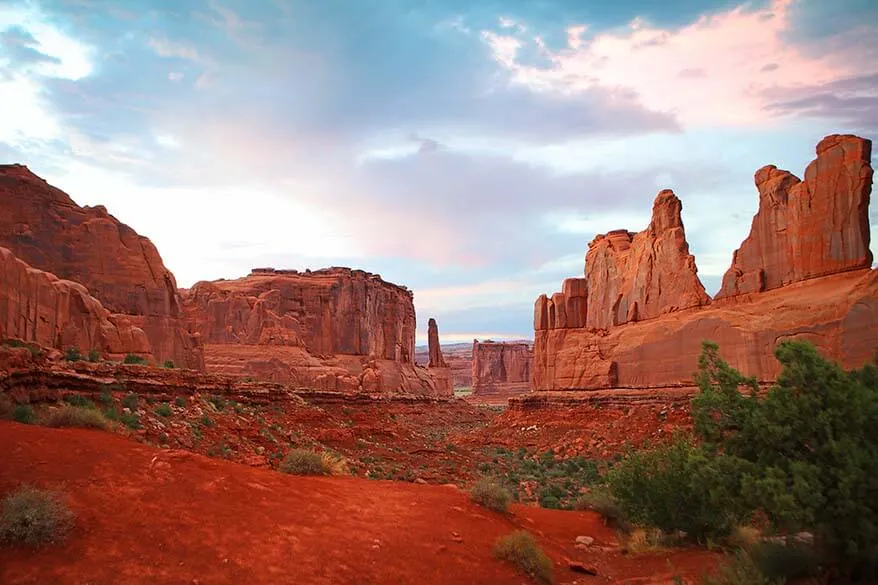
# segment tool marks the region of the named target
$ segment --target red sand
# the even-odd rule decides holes
[[[507,518],[476,506],[457,488],[343,477],[321,478],[288,476],[183,451],[156,449],[101,431],[35,427],[0,421],[0,494],[26,483],[64,492],[78,522],[66,543],[34,551],[17,547],[0,547],[0,584],[206,584],[222,583],[317,584],[424,584],[522,584],[529,580],[491,556],[495,538],[523,526],[535,534],[554,561],[557,583],[668,582],[673,574],[698,574],[714,562],[715,556],[700,550],[624,556],[617,551],[577,551],[572,545],[577,534],[593,536],[598,544],[615,544],[615,536],[596,515],[516,506]],[[599,568],[598,578],[570,573],[564,558],[575,558]]]

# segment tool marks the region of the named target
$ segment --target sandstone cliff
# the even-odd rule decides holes
[[[450,377],[414,365],[415,314],[411,291],[386,282],[377,275],[345,267],[303,272],[262,268],[241,279],[198,283],[184,293],[184,307],[194,331],[199,334],[205,349],[207,371],[250,377],[323,390],[398,393],[444,396],[451,394]]]
[[[658,194],[649,229],[636,235],[622,229],[597,238],[590,246],[586,261],[586,278],[565,280],[564,292],[538,298],[535,305],[534,388],[538,390],[584,390],[606,388],[665,388],[691,385],[702,340],[716,341],[731,365],[768,383],[779,373],[773,351],[779,341],[792,338],[812,341],[824,355],[850,368],[863,366],[878,346],[878,271],[870,269],[868,207],[872,170],[869,164],[870,142],[856,137],[831,135],[818,144],[818,159],[809,165],[804,183],[770,166],[756,173],[761,205],[749,237],[738,251],[724,281],[723,292],[712,304],[697,279],[694,259],[689,254],[680,217],[679,200],[668,191]],[[575,320],[570,319],[570,302],[578,298]]]
[[[110,215],[104,207],[80,207],[65,193],[53,187],[21,165],[0,165],[0,245],[9,249],[17,257],[35,268],[49,272],[62,279],[81,283],[109,312],[130,315],[132,323],[144,331],[156,360],[160,362],[170,359],[179,365],[203,369],[203,358],[196,340],[191,337],[183,320],[174,277],[164,266],[156,249],[150,241]]]
[[[722,287],[716,298],[775,289],[791,283],[833,273],[870,267],[872,262],[868,210],[872,185],[871,141],[848,135],[832,135],[823,139],[816,147],[817,158],[808,165],[802,181],[790,173],[770,164],[756,172],[755,181],[759,194],[759,209],[753,220],[750,233],[733,257],[732,265],[724,276]]]
[[[17,258],[7,248],[0,248],[0,339],[15,338],[49,347],[64,349],[71,347],[79,348],[84,356],[90,349],[96,349],[106,358],[122,358],[131,352],[152,359],[150,344],[144,332],[133,325],[126,316],[112,314],[79,283],[60,279],[51,274],[31,267]]]
[[[472,369],[473,395],[495,393],[514,394],[530,391],[530,386],[533,354],[530,346],[526,343],[508,343],[474,340],[472,352]]]

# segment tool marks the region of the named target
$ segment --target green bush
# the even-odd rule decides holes
[[[623,511],[609,489],[604,486],[597,486],[589,492],[580,496],[574,504],[574,508],[580,510],[588,510],[593,511],[601,515],[609,526],[626,532],[630,529],[630,525]]]
[[[84,396],[77,394],[71,394],[64,396],[63,401],[72,406],[84,408],[96,408],[94,402]]]
[[[495,481],[488,478],[482,478],[474,484],[471,490],[471,499],[478,504],[492,510],[502,513],[506,512],[512,497],[507,490],[501,485]]]
[[[87,358],[89,362],[95,363],[101,361],[101,356],[100,352],[96,349],[92,348],[89,351]]]
[[[172,416],[173,412],[169,404],[167,403],[162,403],[156,407],[154,411],[156,415],[166,418]]]
[[[279,466],[279,470],[284,473],[298,475],[329,475],[331,470],[319,453],[304,449],[295,449],[288,452],[282,461]]]
[[[11,414],[12,420],[25,424],[33,424],[36,422],[37,418],[36,414],[32,406],[25,404],[19,404],[14,407]]]
[[[177,397],[174,401],[176,407],[182,407],[181,408],[186,406],[186,401],[185,399],[181,397]]]
[[[734,503],[738,496],[737,490],[735,461],[724,457],[711,457],[689,440],[679,439],[672,443],[647,451],[629,453],[607,475],[608,485],[622,512],[632,523],[656,527],[667,533],[682,531],[690,539],[702,542],[726,536],[738,522],[743,512]]]
[[[137,430],[141,428],[139,417],[133,413],[121,413],[119,417],[120,422],[128,428],[133,430]]]
[[[174,369],[175,367],[175,363],[171,360],[167,360],[163,363],[163,367],[169,369]]]
[[[135,365],[147,365],[148,363],[147,359],[141,356],[134,354],[129,353],[125,357],[123,361],[124,364]]]
[[[99,411],[93,408],[66,405],[49,411],[48,410],[43,419],[42,424],[49,427],[69,427],[92,428],[104,430],[108,429],[110,425],[108,419]]]
[[[541,583],[550,584],[554,583],[552,560],[540,548],[531,534],[525,531],[516,531],[497,540],[494,547],[494,557],[510,562],[523,572],[531,576]]]
[[[132,411],[136,410],[138,408],[139,396],[135,393],[132,392],[127,394],[122,398],[121,403],[124,408],[127,408]]]
[[[819,571],[819,563],[813,548],[802,543],[761,542],[748,548],[747,552],[762,574],[770,579],[783,581],[796,579],[800,579],[817,575]]]
[[[209,402],[215,407],[217,411],[223,411],[226,406],[226,401],[222,396],[218,395],[213,395],[208,398]]]
[[[64,357],[66,361],[80,361],[83,359],[79,349],[75,347],[69,347],[65,352]]]
[[[8,495],[3,501],[0,513],[0,541],[23,544],[34,547],[63,540],[73,525],[74,515],[57,496],[49,492],[25,486]]]

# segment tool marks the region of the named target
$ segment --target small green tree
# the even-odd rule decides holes
[[[142,357],[135,354],[127,354],[123,361],[124,364],[139,365],[147,365],[148,363],[146,359]]]
[[[70,361],[82,361],[82,356],[79,349],[75,347],[69,347],[65,352],[65,360]]]
[[[87,358],[89,362],[95,363],[101,361],[101,354],[97,349],[93,348],[89,350]]]

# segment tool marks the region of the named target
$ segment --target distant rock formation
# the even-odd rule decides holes
[[[18,258],[33,267],[81,284],[111,313],[128,315],[132,323],[144,331],[157,361],[173,360],[177,365],[200,369],[204,367],[202,354],[196,339],[192,338],[184,322],[174,276],[165,267],[158,252],[151,242],[109,214],[104,207],[80,207],[67,194],[53,187],[21,165],[0,165],[0,246],[6,247]]]
[[[868,210],[872,186],[871,141],[849,135],[832,135],[823,139],[816,147],[817,158],[808,165],[803,180],[771,164],[756,171],[755,181],[759,194],[759,210],[753,219],[750,234],[734,254],[731,266],[724,276],[717,299],[742,294],[771,290],[802,280],[845,271],[872,267]]]
[[[183,293],[186,314],[204,344],[207,369],[212,372],[237,375],[332,391],[356,391],[444,396],[451,395],[450,377],[414,365],[415,317],[412,292],[407,289],[384,281],[378,275],[342,266],[313,271],[277,270],[270,268],[254,269],[249,276],[240,279],[198,283]]]
[[[430,318],[428,321],[428,343],[429,359],[428,366],[432,368],[443,368],[447,366],[443,357],[439,340],[438,327],[434,318]]]
[[[123,358],[130,353],[152,359],[150,342],[143,330],[132,325],[126,316],[111,313],[79,283],[60,279],[54,275],[31,267],[14,256],[8,249],[0,247],[0,339],[14,338],[60,349],[77,348],[85,358],[89,350],[96,350],[105,358]]]
[[[531,348],[527,343],[509,343],[474,340],[472,352],[472,369],[473,395],[500,393],[507,394],[516,394],[529,391],[530,387],[533,356]]]
[[[770,165],[755,174],[761,202],[749,236],[736,253],[720,292],[712,304],[698,279],[694,259],[689,253],[682,222],[680,202],[671,191],[662,191],[657,197],[650,226],[638,235],[620,229],[598,237],[589,245],[584,278],[566,279],[561,293],[540,296],[535,303],[534,388],[538,390],[583,390],[607,388],[665,388],[691,385],[702,340],[719,342],[722,355],[735,367],[768,383],[780,371],[772,353],[780,339],[809,339],[826,356],[848,368],[859,367],[871,359],[878,344],[878,271],[870,269],[868,207],[872,176],[870,161],[871,141],[851,136],[828,136],[817,145],[818,158],[807,169],[804,182]]]

